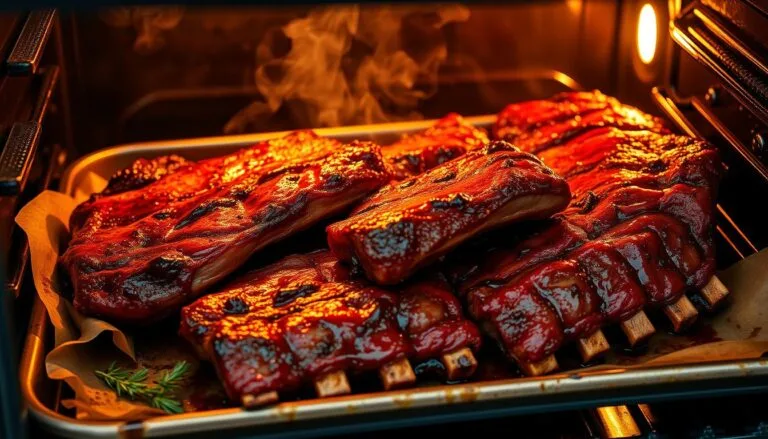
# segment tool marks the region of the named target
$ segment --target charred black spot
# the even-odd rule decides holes
[[[286,181],[293,183],[295,183],[299,181],[301,176],[296,174],[290,174],[292,175],[287,175],[285,178]]]
[[[154,218],[158,220],[164,220],[170,217],[170,212],[165,211],[161,211],[154,214],[153,217]]]
[[[119,171],[110,178],[106,188],[102,191],[101,195],[111,195],[141,188],[146,186],[174,172],[183,165],[188,162],[180,156],[170,155],[149,160],[142,158],[138,159],[128,168]]]
[[[273,227],[280,224],[292,215],[296,215],[305,207],[308,202],[308,196],[305,192],[298,195],[293,203],[289,206],[281,205],[268,205],[264,213],[256,216],[253,218],[254,222],[265,228]]]
[[[416,231],[416,225],[411,221],[401,221],[388,224],[383,228],[374,229],[368,232],[365,238],[369,244],[372,252],[383,257],[401,257],[407,253],[413,244]]]
[[[437,155],[437,164],[442,164],[454,158],[459,156],[462,152],[449,148],[440,147],[437,152],[436,157]]]
[[[249,307],[241,298],[237,297],[231,297],[226,300],[223,309],[226,314],[244,314],[249,311]]]
[[[327,178],[325,186],[329,188],[331,188],[339,186],[344,180],[343,176],[339,174],[333,174]]]
[[[284,217],[286,209],[281,206],[270,205],[267,206],[263,215],[258,218],[257,221],[265,224],[266,225],[272,224],[277,222]]]
[[[248,355],[251,358],[258,364],[267,367],[276,367],[277,363],[278,353],[273,343],[269,340],[259,337],[249,336],[239,340],[234,340],[223,338],[218,338],[214,340],[213,345],[214,351],[221,357],[226,357],[237,352]],[[292,361],[291,357],[284,358]]]
[[[327,356],[333,353],[335,349],[335,345],[331,342],[323,340],[316,344],[315,352],[322,357]]]
[[[361,161],[372,167],[376,165],[380,162],[379,157],[375,154],[369,151],[366,151],[359,155]]]
[[[441,176],[440,176],[434,180],[433,179],[433,183],[440,183],[450,181],[456,178],[456,173],[451,171],[447,172]]]
[[[438,209],[446,209],[450,208],[455,209],[462,209],[468,205],[469,201],[463,194],[458,194],[448,201],[440,200],[435,200],[431,201],[432,207]]]
[[[288,305],[300,298],[308,296],[315,292],[320,288],[316,285],[312,284],[308,284],[292,289],[279,291],[275,296],[273,300],[273,306],[277,308]]]
[[[354,278],[362,278],[366,275],[359,260],[356,256],[352,256],[350,263],[350,276]]]
[[[580,212],[584,214],[589,212],[593,210],[599,201],[598,196],[592,191],[588,191],[584,197],[573,205],[580,208]]]
[[[421,157],[417,155],[411,154],[407,154],[402,157],[403,160],[413,167],[418,167],[421,162]]]
[[[167,278],[169,279],[178,276],[184,269],[187,263],[187,258],[181,255],[163,255],[156,258],[149,262],[148,273],[156,278]]]
[[[517,161],[512,158],[507,158],[503,161],[502,166],[504,168],[511,168],[515,167]]]
[[[229,196],[235,199],[243,201],[244,200],[248,197],[250,193],[249,189],[243,186],[236,186],[231,189],[229,193]]]
[[[662,172],[667,169],[667,166],[662,160],[658,159],[649,163],[648,168],[651,172],[655,173],[659,173]]]
[[[237,200],[226,198],[213,200],[203,203],[197,207],[178,223],[174,228],[176,230],[183,228],[218,209],[234,207],[238,202]]]

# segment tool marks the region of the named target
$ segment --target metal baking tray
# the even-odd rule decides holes
[[[45,309],[38,299],[34,306],[20,368],[21,388],[30,414],[45,429],[64,437],[155,437],[179,435],[241,435],[274,437],[339,434],[411,425],[481,419],[508,415],[654,401],[768,391],[768,359],[744,361],[710,362],[700,364],[629,369],[619,367],[598,371],[569,370],[537,378],[524,377],[420,387],[406,390],[360,393],[347,396],[284,402],[257,410],[230,408],[156,417],[142,422],[105,422],[81,421],[55,411],[57,397],[45,391],[54,387],[44,372],[44,358],[50,343],[48,339],[50,330]],[[108,148],[84,157],[71,165],[62,176],[60,191],[72,195],[81,187],[91,172],[106,178],[140,157],[152,157],[173,153],[196,159],[227,153],[261,140],[283,134],[272,133],[140,143]],[[387,144],[402,135],[417,132],[431,125],[432,121],[421,121],[315,130],[320,134],[342,140],[367,139]],[[488,127],[496,117],[491,115],[466,118],[477,126]]]

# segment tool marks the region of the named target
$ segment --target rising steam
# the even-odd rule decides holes
[[[119,28],[133,27],[136,32],[133,48],[138,54],[147,55],[151,54],[162,48],[165,42],[163,33],[178,26],[184,14],[184,8],[175,6],[167,7],[121,7],[104,10],[99,14],[102,20],[108,25]]]
[[[248,127],[266,119],[287,104],[303,125],[312,127],[335,126],[422,118],[416,110],[420,102],[436,93],[438,70],[448,55],[442,28],[448,23],[468,20],[470,12],[464,6],[447,6],[362,8],[357,5],[317,9],[268,34],[258,47],[255,83],[265,100],[252,103],[237,114],[226,124],[225,133],[248,131]]]

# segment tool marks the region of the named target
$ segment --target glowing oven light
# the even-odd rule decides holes
[[[637,48],[639,57],[642,62],[649,65],[653,60],[655,55],[657,43],[657,23],[656,12],[651,4],[645,4],[640,11],[637,30]]]

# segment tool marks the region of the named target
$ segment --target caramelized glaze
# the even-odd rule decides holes
[[[377,369],[400,357],[421,360],[437,357],[461,347],[480,348],[480,337],[477,328],[463,317],[460,304],[446,282],[437,277],[421,279],[395,292],[383,290],[353,276],[329,251],[317,251],[303,255],[291,255],[272,265],[250,273],[223,288],[221,292],[206,296],[183,308],[180,333],[214,363],[230,397],[237,400],[241,395],[291,390],[331,371],[360,371]]]
[[[363,142],[342,145],[305,131],[262,143],[228,156],[181,165],[161,178],[138,189],[109,195],[97,195],[79,207],[72,218],[73,237],[61,261],[68,271],[74,287],[74,305],[81,312],[116,322],[149,323],[174,311],[245,262],[249,255],[272,242],[302,230],[321,219],[339,212],[392,179],[377,145]]]
[[[470,311],[499,342],[506,355],[520,362],[539,362],[556,352],[564,343],[589,335],[602,324],[622,322],[647,306],[659,306],[672,303],[688,290],[702,288],[714,273],[712,209],[723,169],[716,150],[709,143],[669,133],[659,120],[597,92],[561,94],[550,100],[525,102],[508,106],[499,116],[494,133],[518,144],[525,151],[536,152],[544,163],[566,178],[573,197],[567,209],[555,215],[550,226],[510,247],[495,249],[482,256],[480,263],[460,267],[453,275],[470,306]]]
[[[522,220],[545,218],[565,207],[569,200],[569,190],[564,180],[555,175],[534,156],[521,152],[506,142],[498,141],[445,163],[417,176],[385,186],[357,207],[349,218],[328,226],[327,231],[330,249],[342,260],[359,265],[370,279],[379,284],[395,284],[401,282],[457,245],[487,229]]]
[[[393,169],[393,174],[398,181],[412,176],[417,175],[462,155],[469,151],[477,149],[487,144],[489,140],[486,133],[465,121],[459,114],[449,113],[425,131],[406,136],[397,142],[384,148],[383,153]]]

